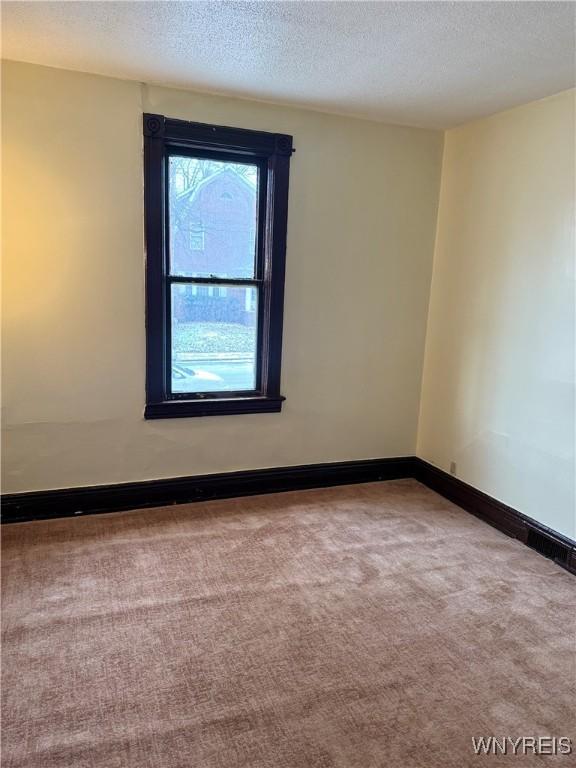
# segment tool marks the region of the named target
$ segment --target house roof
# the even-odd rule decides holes
[[[177,197],[178,200],[182,200],[187,197],[189,197],[191,203],[198,196],[200,192],[217,180],[220,180],[223,176],[227,175],[236,182],[242,185],[251,192],[255,194],[257,189],[246,179],[229,168],[222,168],[204,179],[193,189],[188,189],[180,193]]]

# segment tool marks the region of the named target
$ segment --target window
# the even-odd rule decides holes
[[[146,250],[146,332],[147,338],[146,419],[280,411],[283,399],[280,390],[281,355],[289,164],[293,150],[291,136],[200,124],[144,114]]]
[[[190,237],[190,250],[204,251],[204,231],[201,229],[192,229],[189,231]]]

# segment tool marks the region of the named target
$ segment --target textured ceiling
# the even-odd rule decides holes
[[[152,82],[292,104],[402,124],[436,127],[449,127],[566,89],[574,85],[575,3],[569,2],[244,2],[2,2],[4,58]]]

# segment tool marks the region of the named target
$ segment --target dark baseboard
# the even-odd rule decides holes
[[[245,471],[96,486],[2,495],[2,523],[11,523],[108,512],[279,492],[407,478],[414,478],[446,498],[508,535],[515,537],[576,575],[576,542],[562,535],[417,457],[398,457]]]
[[[150,507],[270,493],[414,477],[414,457],[398,457],[245,471],[97,486],[8,494],[2,496],[2,523],[11,523]]]
[[[506,534],[521,541],[528,546],[553,560],[576,575],[576,542],[469,485],[419,458],[414,458],[414,478],[449,500]]]

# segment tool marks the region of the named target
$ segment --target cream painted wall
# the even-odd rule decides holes
[[[574,95],[573,90],[450,131],[446,134],[438,228],[427,336],[417,455],[448,471],[451,460],[456,462],[458,477],[562,533],[576,539],[574,484],[574,297],[574,218],[575,214]]]
[[[3,213],[4,231],[3,340],[4,492],[44,489],[263,467],[413,454],[415,450],[422,363],[443,141],[442,134],[233,99],[223,98],[10,62],[3,66]],[[282,390],[287,399],[283,413],[145,422],[142,417],[144,402],[144,277],[141,116],[144,110],[205,122],[292,133],[297,150],[292,162],[289,218]]]

